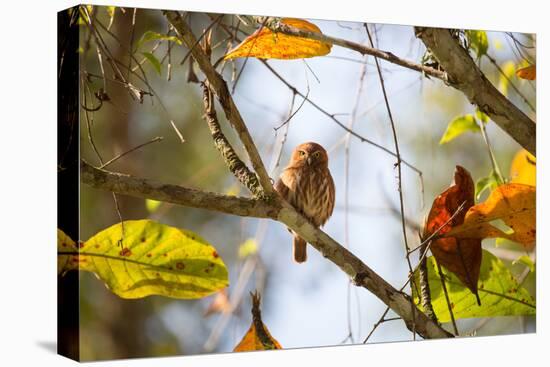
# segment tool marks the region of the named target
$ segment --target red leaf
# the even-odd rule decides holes
[[[425,226],[423,238],[427,238],[438,230],[437,236],[447,233],[454,227],[463,223],[467,210],[474,205],[474,184],[469,172],[461,166],[456,166],[454,177],[454,184],[437,197],[434,201]],[[438,238],[433,241],[430,248],[438,263],[453,273],[477,296],[477,284],[480,270],[482,253],[481,248],[481,239],[459,239],[452,237]],[[460,207],[460,212],[453,216]]]

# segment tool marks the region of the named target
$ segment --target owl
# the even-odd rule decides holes
[[[328,154],[322,146],[313,142],[308,142],[299,145],[294,149],[289,163],[275,184],[274,188],[283,198],[310,221],[314,226],[319,227],[325,224],[333,212],[335,201],[335,185],[328,167]],[[298,263],[303,263],[307,260],[306,241],[293,232],[293,250],[294,260]]]

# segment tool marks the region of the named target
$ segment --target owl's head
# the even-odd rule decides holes
[[[297,146],[294,150],[292,154],[291,161],[291,166],[308,166],[314,168],[320,168],[318,167],[327,168],[328,166],[328,155],[325,149],[320,145],[316,143],[312,142],[307,142]]]

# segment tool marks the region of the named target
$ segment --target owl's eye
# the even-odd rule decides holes
[[[305,156],[305,152],[303,151],[299,151],[299,156],[301,157]]]
[[[313,154],[316,159],[320,158],[321,156],[321,152],[319,151],[317,151]]]

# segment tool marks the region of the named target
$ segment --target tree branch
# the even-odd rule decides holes
[[[435,338],[452,337],[452,335],[435,323],[418,309],[411,309],[411,300],[408,295],[396,289],[388,283],[354,255],[321,230],[315,227],[286,202],[277,195],[269,202],[261,200],[235,197],[197,190],[174,185],[170,185],[118,173],[110,172],[94,168],[82,160],[81,167],[81,180],[92,187],[131,196],[168,202],[185,206],[210,210],[235,215],[262,218],[270,218],[278,221],[295,231],[315,248],[326,258],[335,264],[351,278],[357,286],[363,287],[370,291],[401,317],[410,329],[414,323],[416,332],[424,338]]]
[[[311,39],[332,45],[336,45],[341,47],[350,49],[365,55],[371,55],[397,65],[426,74],[427,75],[446,81],[447,76],[445,72],[440,70],[400,58],[390,52],[381,50],[347,40],[329,36],[324,34],[300,29],[283,23],[276,18],[268,18],[267,22],[264,17],[253,17],[257,24],[264,24],[274,32],[278,32],[293,36]]]
[[[81,166],[81,181],[91,187],[140,198],[156,200],[184,206],[209,210],[240,216],[276,219],[278,211],[277,206],[273,204],[269,205],[261,200],[225,195],[174,185],[166,184],[146,179],[138,178],[123,174],[111,172],[93,167],[83,160]]]
[[[431,51],[447,74],[447,83],[465,94],[470,102],[477,105],[481,111],[489,115],[492,120],[529,152],[536,156],[536,124],[525,114],[496,89],[476,65],[466,49],[462,47],[447,29],[415,27],[415,33]]]
[[[205,52],[198,45],[197,39],[193,34],[190,28],[177,11],[164,11],[165,16],[176,31],[177,35],[189,49],[193,57],[208,80],[209,86],[217,96],[228,120],[236,131],[247,152],[249,158],[262,186],[263,190],[268,196],[273,193],[273,188],[269,177],[256,147],[240,113],[237,108],[230,94],[226,83],[219,73],[214,68]]]

